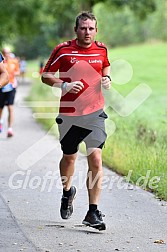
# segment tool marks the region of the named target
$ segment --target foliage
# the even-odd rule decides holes
[[[154,11],[155,11],[156,7],[155,2],[152,0],[146,0],[148,1],[142,0],[138,1],[134,0],[122,0],[118,1],[114,1],[114,4],[118,7],[119,5],[124,6],[129,6],[129,7],[134,13],[136,15],[140,18],[143,19],[145,19],[148,14]]]
[[[0,42],[2,42],[2,39],[7,40],[13,39],[14,38],[19,34],[25,35],[27,36],[31,36],[36,33],[38,29],[38,25],[41,20],[40,21],[41,6],[42,0],[25,0],[27,1],[18,0],[13,1],[9,0],[2,1],[2,0],[0,2],[0,6],[1,28],[1,32],[2,36]]]
[[[156,11],[152,13],[147,15],[147,18],[141,21],[130,8],[127,7],[121,10],[116,10],[113,12],[112,8],[109,8],[106,4],[102,3],[95,5],[93,10],[98,20],[98,25],[99,31],[97,35],[97,39],[101,41],[105,41],[108,46],[112,46],[126,45],[134,43],[137,43],[150,40],[167,40],[167,32],[166,28],[167,22],[167,15],[166,17],[167,9],[167,0],[156,1]]]
[[[96,16],[97,16],[98,24],[98,29],[99,31],[97,35],[97,39],[101,41],[105,41],[106,45],[114,47],[120,45],[127,45],[127,44],[140,42],[144,40],[142,32],[141,22],[135,17],[133,13],[129,8],[127,8],[123,9],[125,10],[112,12],[112,10],[102,3],[96,4],[93,10]]]

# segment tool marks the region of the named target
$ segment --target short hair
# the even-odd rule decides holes
[[[79,25],[79,20],[83,20],[84,21],[88,19],[93,20],[95,20],[96,21],[96,25],[97,27],[97,20],[94,14],[88,11],[84,11],[80,13],[76,18],[76,23],[75,21],[76,27],[76,31]]]

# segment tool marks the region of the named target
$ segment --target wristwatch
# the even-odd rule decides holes
[[[109,75],[106,75],[102,77],[108,77],[111,82],[111,77]]]
[[[67,86],[67,82],[63,81],[65,82],[62,82],[61,87],[62,91],[66,91]]]

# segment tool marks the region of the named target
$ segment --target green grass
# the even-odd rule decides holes
[[[110,56],[111,62],[117,59],[124,59],[132,65],[133,71],[133,76],[130,82],[124,85],[118,85],[114,82],[113,87],[118,90],[121,94],[125,96],[135,88],[139,84],[144,82],[152,89],[152,93],[148,99],[142,104],[128,117],[122,117],[113,111],[110,111],[110,118],[116,123],[116,131],[108,140],[105,148],[103,152],[103,160],[107,165],[119,173],[125,175],[131,170],[133,171],[131,178],[132,182],[135,184],[139,177],[146,175],[148,170],[151,170],[150,179],[157,175],[160,179],[160,181],[157,188],[153,190],[156,194],[159,197],[167,200],[167,101],[166,75],[167,55],[167,44],[159,44],[149,45],[144,45],[127,47],[110,50]]]
[[[119,59],[123,59],[129,62],[133,69],[133,75],[131,80],[127,83],[123,85],[118,85],[113,82],[113,88],[117,90],[121,95],[125,96],[141,83],[146,83],[152,90],[150,97],[136,109],[133,113],[126,117],[123,117],[119,115],[111,108],[107,110],[109,117],[107,120],[107,127],[110,127],[112,120],[116,126],[116,131],[107,139],[105,147],[103,150],[103,162],[110,168],[120,174],[126,176],[131,169],[132,171],[131,182],[135,184],[141,176],[145,176],[150,171],[147,187],[146,189],[155,193],[157,197],[167,200],[167,97],[166,79],[167,53],[167,44],[160,43],[158,44],[147,44],[111,49],[109,52],[109,56],[111,63]],[[44,101],[57,99],[53,94],[50,87],[42,84],[39,79],[36,79],[33,84],[30,96],[32,100]],[[49,120],[44,119],[40,120],[48,130],[54,122],[54,119]],[[157,188],[150,188],[149,183],[155,178],[160,179]],[[53,108],[37,108],[42,112],[50,112],[57,113],[57,109]],[[31,71],[35,64],[31,62],[30,66]],[[108,135],[110,135],[111,131],[108,131]]]

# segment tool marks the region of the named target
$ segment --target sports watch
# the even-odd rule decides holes
[[[106,75],[102,77],[108,77],[111,82],[111,77],[109,75]]]
[[[67,82],[63,81],[65,82],[62,82],[61,87],[62,91],[66,91],[67,86]]]

